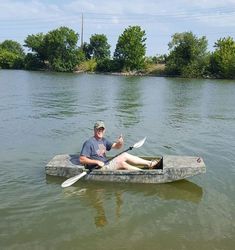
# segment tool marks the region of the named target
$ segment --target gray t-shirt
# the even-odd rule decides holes
[[[108,140],[104,138],[98,140],[94,137],[92,137],[86,141],[85,142],[83,145],[80,155],[85,156],[91,159],[94,159],[99,160],[103,162],[106,162],[107,160],[106,155],[106,151],[107,151],[111,150],[113,143],[112,143]],[[95,165],[90,165],[87,167],[92,167]]]

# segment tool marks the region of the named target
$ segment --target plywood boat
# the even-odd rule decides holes
[[[148,159],[157,159],[159,163],[157,165],[155,169],[149,169],[143,168],[139,171],[118,170],[114,171],[104,170],[95,169],[91,172],[83,166],[79,164],[79,156],[77,155],[61,154],[63,155],[57,155],[50,161],[48,163],[45,168],[47,175],[55,176],[59,176],[69,178],[73,176],[77,175],[87,170],[88,174],[83,177],[84,180],[91,181],[121,182],[138,183],[166,183],[184,179],[197,175],[201,174],[206,172],[206,167],[204,162],[201,157],[189,156],[184,156],[166,155],[162,157],[142,157]]]

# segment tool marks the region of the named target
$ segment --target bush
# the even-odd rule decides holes
[[[46,65],[40,60],[36,54],[28,53],[25,58],[24,63],[24,65],[25,69],[30,70],[36,70],[45,69]]]
[[[19,69],[23,68],[23,60],[24,60],[23,56],[20,55],[4,49],[3,49],[1,50],[0,51],[0,67],[3,69]]]
[[[97,63],[97,65],[96,70],[100,72],[112,72],[114,67],[114,65],[113,60],[112,60],[108,58],[102,60],[99,60]]]
[[[81,63],[76,67],[76,71],[92,72],[94,72],[96,69],[97,64],[95,59],[92,59],[85,61]]]

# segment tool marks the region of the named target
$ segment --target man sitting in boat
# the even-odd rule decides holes
[[[84,142],[80,155],[80,163],[91,169],[95,167],[101,168],[103,170],[142,170],[135,166],[139,165],[144,166],[150,168],[154,168],[158,162],[154,160],[150,161],[141,158],[130,154],[126,152],[123,153],[110,161],[106,158],[106,151],[110,151],[112,149],[119,149],[123,147],[124,141],[122,135],[118,138],[116,142],[112,143],[104,137],[105,131],[105,125],[103,121],[97,121],[94,125],[94,134],[91,138]]]

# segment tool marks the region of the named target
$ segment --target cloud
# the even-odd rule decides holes
[[[12,20],[17,19],[21,20],[24,19],[24,20],[28,19],[37,18],[42,19],[49,16],[60,16],[62,12],[62,11],[58,5],[52,4],[45,4],[41,2],[37,1],[31,1],[27,2],[27,4],[23,1],[19,1],[19,0],[14,2],[10,1],[6,1],[2,0],[4,1],[0,1],[0,20]]]
[[[112,23],[114,24],[118,24],[120,22],[119,18],[118,18],[114,16],[112,18]]]
[[[25,2],[26,1],[10,1],[2,0],[0,3],[0,20],[19,20],[36,19],[50,21],[62,20],[63,19],[71,20],[83,13],[86,18],[92,19],[96,22],[101,22],[109,19],[110,23],[116,24],[120,23],[120,19],[122,19],[122,23],[125,21],[131,23],[131,21],[136,22],[152,22],[160,20],[163,21],[184,20],[195,21],[205,23],[206,20],[211,25],[218,25],[222,26],[227,25],[231,26],[231,20],[235,22],[232,16],[235,16],[235,0],[226,0],[222,1],[218,0],[181,0],[173,1],[167,0],[163,1],[147,0],[149,1],[136,0],[134,5],[132,1],[117,0],[99,0],[98,5],[96,0],[82,0],[66,1],[66,3],[53,1],[52,5],[50,1],[38,1],[34,0]]]
[[[222,0],[224,1],[218,0],[186,0],[181,0],[183,1],[178,1],[176,2],[181,2],[182,6],[186,6],[188,7],[190,6],[197,7],[197,6],[205,9],[206,8],[212,8],[217,7],[228,6],[235,5],[235,0]]]
[[[162,1],[150,0],[146,1],[140,0],[136,0],[134,5],[132,1],[121,0],[117,1],[112,1],[100,0],[98,5],[96,0],[80,0],[78,1],[73,1],[67,4],[66,10],[71,13],[79,13],[83,12],[90,19],[96,19],[96,22],[102,22],[101,19],[104,19],[103,23],[109,18],[110,23],[116,24],[125,22],[128,24],[136,23],[143,24],[150,23],[154,25],[159,23],[164,24],[172,22],[182,22],[187,21],[205,24],[214,27],[219,26],[221,27],[226,26],[230,27],[235,25],[235,0],[226,0],[222,1],[218,0],[180,0],[174,1],[168,0]]]
[[[108,39],[115,43],[118,37],[124,29],[130,25],[140,25],[142,29],[146,30],[147,38],[150,47],[154,47],[156,42],[163,41],[165,38],[164,45],[169,42],[168,38],[176,32],[191,31],[198,34],[209,35],[213,33],[213,40],[225,34],[235,35],[233,32],[235,24],[235,0],[168,0],[161,1],[151,0],[137,0],[133,1],[115,0],[63,0],[57,1],[43,0],[0,0],[0,19],[1,23],[0,30],[0,39],[18,39],[22,41],[29,34],[35,34],[39,32],[47,32],[60,26],[67,26],[79,33],[81,30],[81,12],[84,16],[84,39],[89,40],[90,35],[97,32],[101,32],[107,35]]]

